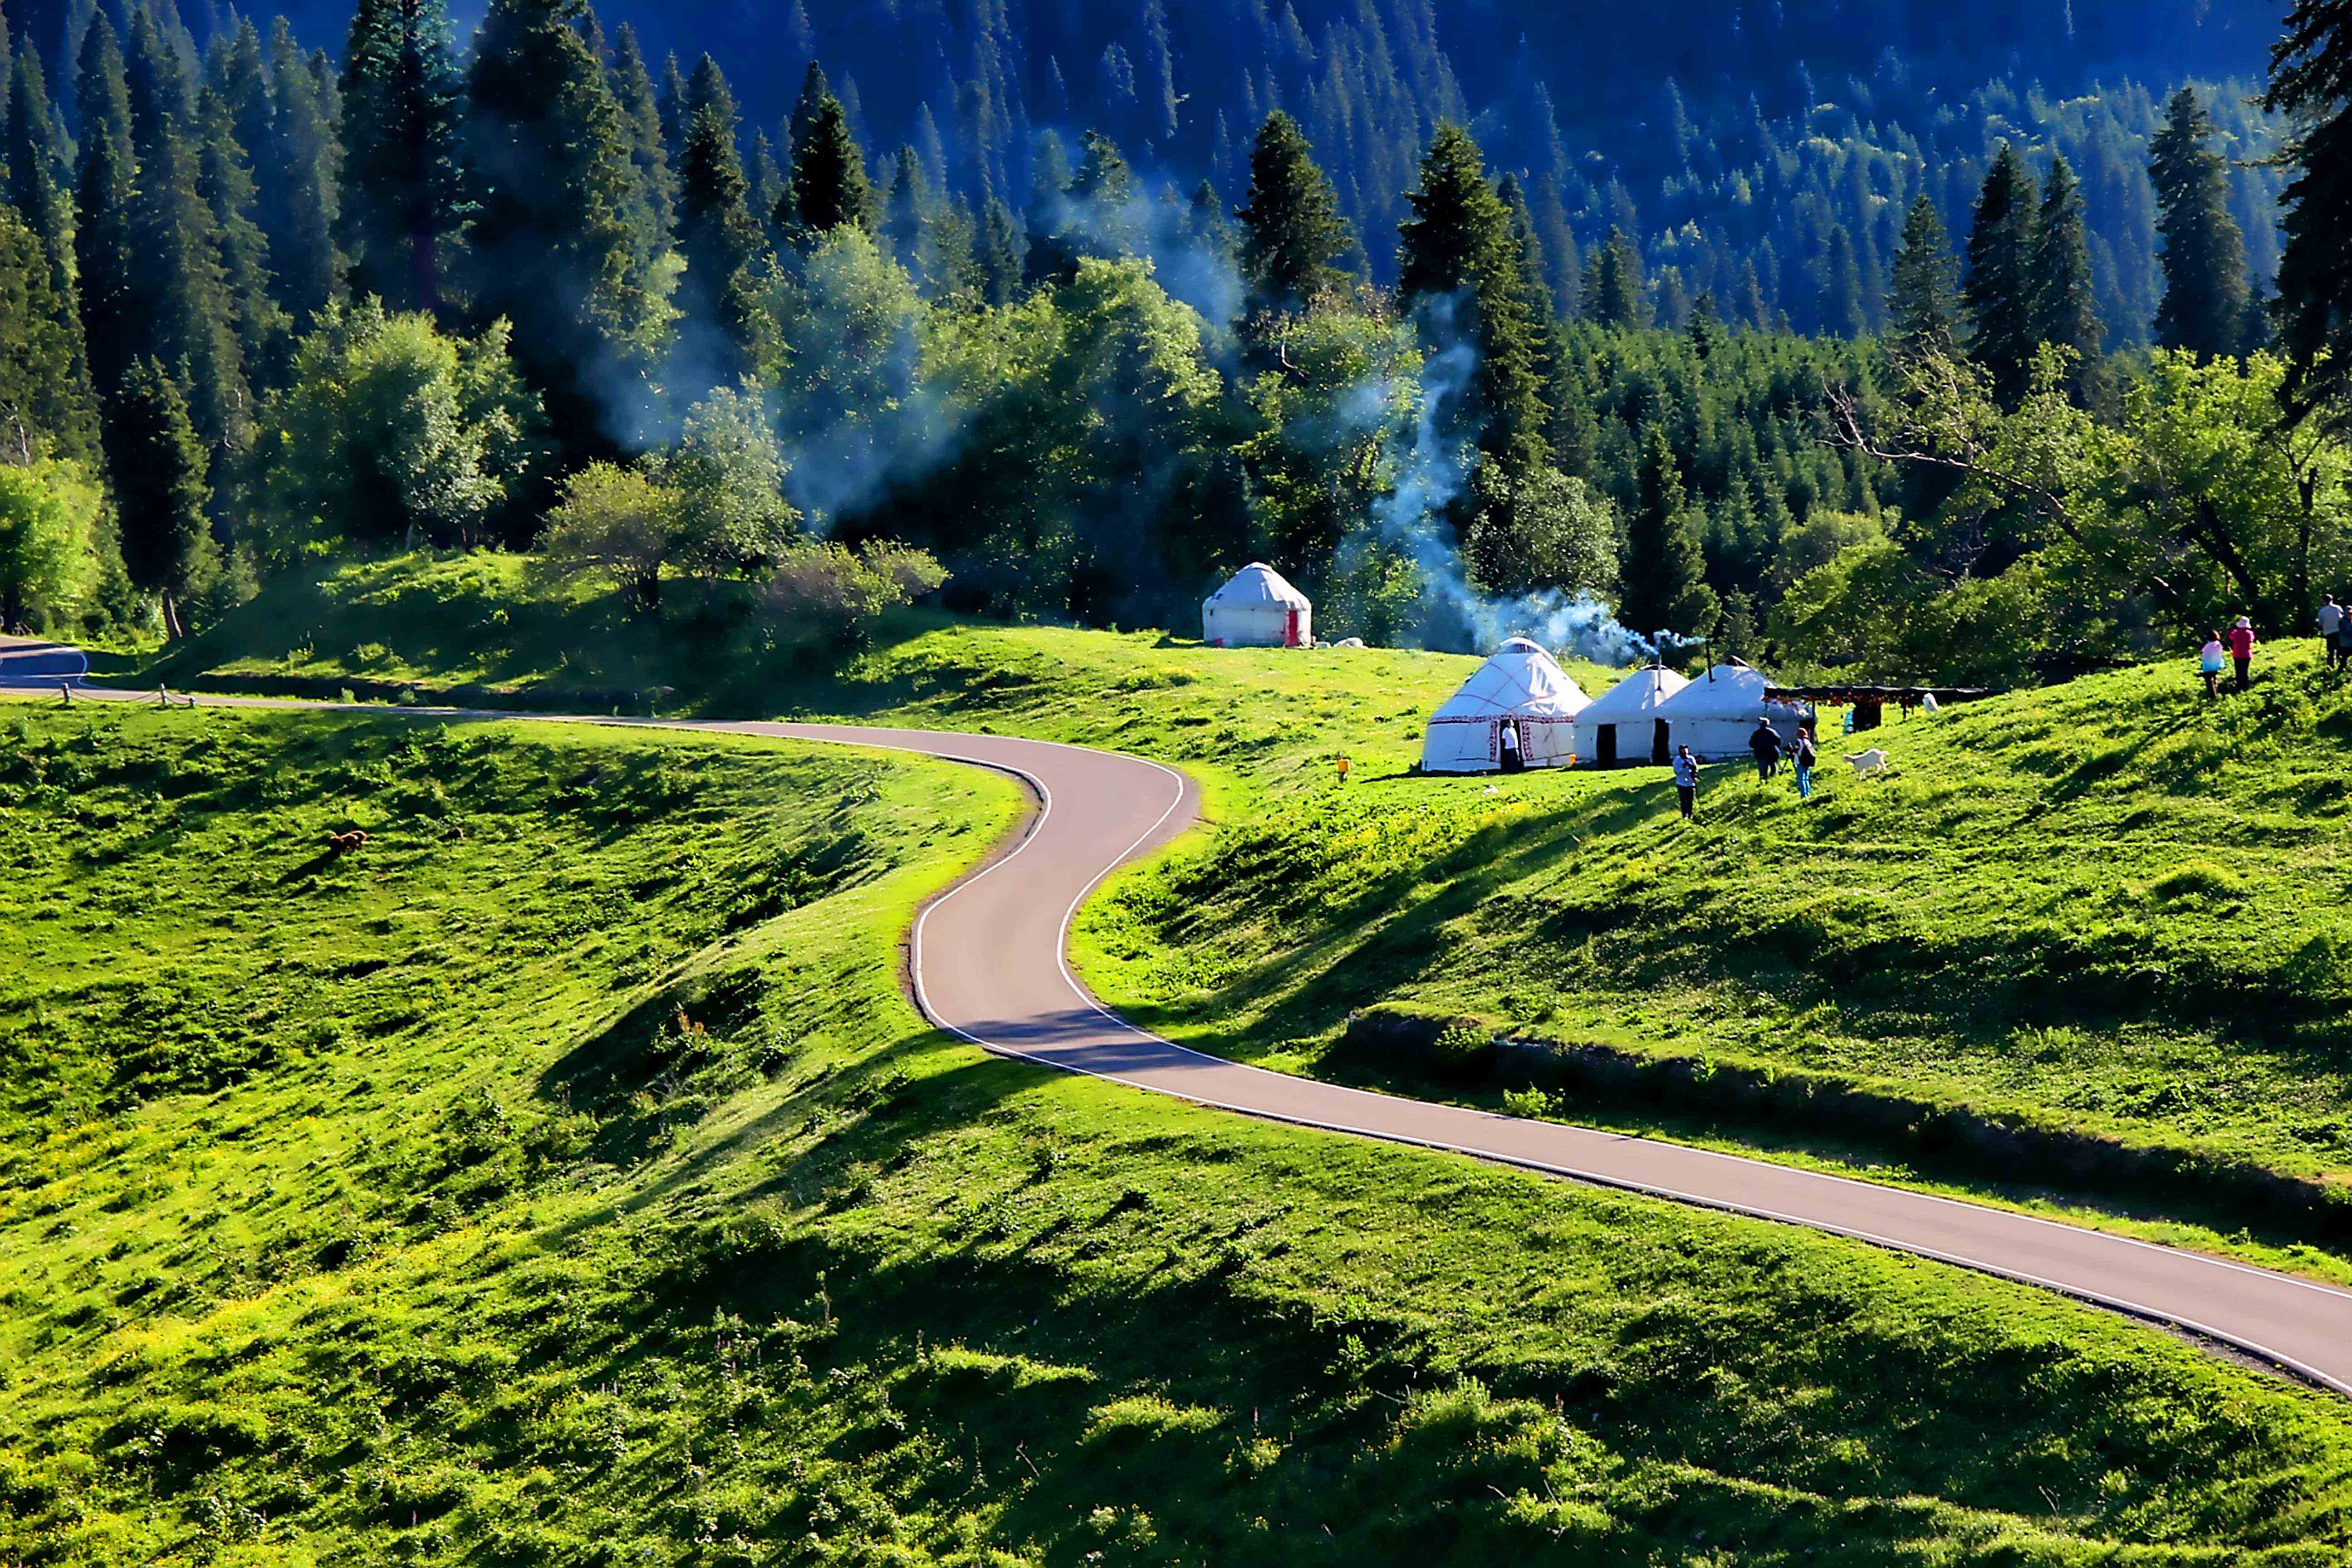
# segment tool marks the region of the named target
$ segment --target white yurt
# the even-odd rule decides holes
[[[1307,597],[1265,563],[1251,563],[1202,603],[1203,641],[1213,647],[1312,647],[1311,604]]]
[[[1528,638],[1513,637],[1482,667],[1433,714],[1426,731],[1422,765],[1423,773],[1481,773],[1500,769],[1504,757],[1503,734],[1506,724],[1515,727],[1521,759],[1527,767],[1563,766],[1573,761],[1573,722],[1589,703],[1587,696],[1543,647]]]
[[[1670,747],[1687,745],[1701,761],[1735,760],[1748,756],[1759,719],[1769,719],[1785,744],[1793,744],[1800,727],[1811,721],[1809,709],[1768,699],[1765,676],[1751,667],[1737,660],[1710,669],[1658,705],[1654,717],[1666,722]]]
[[[1574,749],[1580,763],[1599,767],[1666,762],[1671,756],[1664,721],[1656,715],[1660,707],[1689,684],[1682,675],[1656,664],[1638,668],[1583,710],[1576,721]]]

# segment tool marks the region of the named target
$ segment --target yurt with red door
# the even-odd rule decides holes
[[[1208,646],[1221,647],[1312,647],[1312,605],[1307,596],[1265,563],[1251,563],[1204,601],[1202,610],[1202,639]]]
[[[1541,646],[1525,637],[1513,637],[1433,713],[1425,733],[1422,769],[1426,773],[1485,773],[1502,769],[1507,750],[1516,752],[1516,763],[1528,768],[1567,766],[1573,761],[1573,725],[1590,700]],[[1507,725],[1516,742],[1507,749],[1503,735]]]

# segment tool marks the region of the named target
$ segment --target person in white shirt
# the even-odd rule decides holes
[[[2322,640],[2332,645],[2346,612],[2331,595],[2326,595],[2317,613],[2317,624]]]

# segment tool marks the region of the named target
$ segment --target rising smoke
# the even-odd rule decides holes
[[[1516,597],[1498,597],[1483,592],[1469,579],[1444,512],[1465,487],[1481,456],[1470,441],[1446,434],[1445,416],[1467,393],[1479,363],[1476,346],[1457,331],[1458,306],[1450,304],[1433,316],[1440,336],[1452,341],[1423,366],[1420,400],[1409,441],[1396,452],[1396,485],[1371,508],[1371,537],[1412,559],[1423,582],[1421,646],[1442,651],[1491,653],[1511,637],[1527,637],[1551,649],[1616,668],[1643,662],[1701,642],[1668,630],[1642,635],[1618,623],[1611,606],[1591,595],[1555,588]],[[1377,403],[1385,389],[1375,384],[1366,389]]]

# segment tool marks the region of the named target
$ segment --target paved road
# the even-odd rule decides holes
[[[1234,1064],[1167,1042],[1124,1023],[1086,994],[1066,966],[1067,931],[1077,906],[1112,869],[1181,833],[1193,819],[1197,797],[1186,778],[1158,763],[1101,752],[1005,737],[825,725],[710,722],[678,727],[903,750],[986,765],[1024,777],[1043,804],[1019,846],[929,905],[910,938],[918,1002],[937,1025],[992,1051],[1266,1119],[1440,1150],[1814,1228],[2011,1278],[2189,1330],[2248,1352],[2323,1384],[2352,1394],[2352,1292],[2186,1252],[1986,1207],[1654,1141],[1400,1099]],[[0,680],[10,659],[0,645]]]

